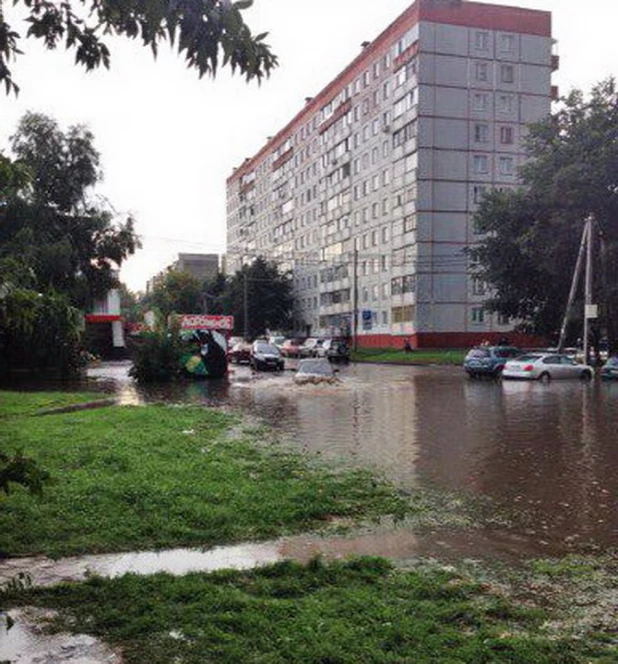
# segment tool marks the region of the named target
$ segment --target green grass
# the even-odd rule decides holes
[[[85,583],[28,591],[4,598],[16,603],[60,609],[56,628],[95,635],[121,650],[126,664],[210,663],[377,664],[484,664],[567,664],[615,661],[616,649],[592,635],[578,639],[556,633],[548,626],[548,613],[505,598],[471,578],[435,565],[404,571],[395,569],[384,559],[366,558],[326,565],[317,560],[309,564],[283,563],[249,572],[230,571],[174,577],[163,574],[146,577],[130,575],[111,580],[92,579]]]
[[[369,471],[336,469],[270,442],[263,429],[243,432],[236,417],[204,408],[155,405],[143,407],[115,407],[35,417],[30,414],[43,407],[87,399],[83,396],[0,393],[0,448],[9,454],[20,450],[50,473],[55,483],[47,486],[42,499],[35,499],[20,488],[0,500],[0,552],[5,555],[44,553],[53,556],[84,553],[156,549],[180,546],[203,546],[269,538],[324,526],[333,516],[358,520],[385,514],[404,515],[410,504],[390,485],[374,477]],[[229,436],[232,430],[241,431],[238,436]]]
[[[403,349],[377,348],[361,348],[352,352],[351,357],[352,361],[361,362],[397,363],[406,364],[433,364],[456,365],[462,364],[467,351],[462,349],[418,349],[406,354]]]
[[[12,391],[0,391],[0,420],[28,415],[33,415],[46,410],[63,407],[85,402],[105,400],[106,396],[99,393],[88,393],[38,392],[33,393]]]

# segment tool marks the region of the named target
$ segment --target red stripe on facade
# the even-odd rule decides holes
[[[91,323],[107,323],[121,320],[121,315],[101,314],[86,314],[85,317],[86,322]]]
[[[356,340],[359,348],[383,348],[402,349],[407,338],[413,348],[432,348],[443,349],[468,348],[487,341],[491,344],[495,344],[506,337],[511,345],[521,348],[541,347],[547,345],[547,339],[518,333],[504,332],[445,332],[406,334],[395,335],[387,334],[359,335]]]

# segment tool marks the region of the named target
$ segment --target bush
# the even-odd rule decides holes
[[[173,326],[162,325],[151,331],[144,332],[131,343],[132,366],[128,374],[140,382],[168,382],[181,376],[181,363],[182,347],[178,332]]]

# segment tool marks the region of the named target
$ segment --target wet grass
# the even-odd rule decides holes
[[[305,565],[283,563],[249,572],[230,571],[174,577],[162,574],[146,577],[128,575],[114,580],[92,579],[85,583],[23,592],[13,597],[12,602],[55,608],[61,612],[55,628],[96,635],[122,651],[126,664],[166,664],[170,662],[336,664],[452,663],[567,664],[615,661],[616,650],[604,639],[591,633],[583,637],[556,633],[551,627],[551,613],[513,600],[468,576],[433,564],[400,571],[383,559],[364,558],[325,565],[318,560]]]
[[[460,365],[462,364],[467,351],[462,349],[417,349],[407,353],[402,349],[376,348],[361,348],[352,352],[351,359],[356,362],[373,362],[416,365],[423,364]]]
[[[106,398],[100,394],[52,392],[39,392],[35,393],[12,391],[0,391],[0,421],[16,417],[39,414],[44,411],[69,406],[80,403],[101,401]]]
[[[55,483],[47,487],[41,500],[34,499],[18,487],[9,496],[0,498],[0,552],[4,555],[44,553],[54,557],[73,554],[158,549],[183,546],[196,547],[263,539],[322,527],[336,517],[358,520],[387,515],[403,516],[412,504],[393,487],[365,470],[345,470],[320,462],[275,444],[263,428],[244,431],[237,417],[204,408],[157,405],[142,407],[118,407],[32,417],[40,408],[88,399],[83,396],[2,393],[0,404],[0,449],[10,453],[19,449],[51,474]]]

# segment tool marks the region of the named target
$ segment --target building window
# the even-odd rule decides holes
[[[500,129],[500,144],[513,144],[514,140],[514,132],[513,127],[507,126],[501,126]]]
[[[481,296],[485,294],[486,290],[486,286],[485,282],[481,279],[477,278],[473,278],[472,285],[472,291],[473,295],[477,296]]]
[[[514,170],[514,161],[512,157],[499,157],[499,171],[501,175],[512,175]]]
[[[484,174],[488,173],[488,169],[489,163],[488,156],[484,155],[474,155],[474,172],[477,173]]]
[[[500,37],[500,50],[503,52],[513,52],[515,49],[515,35],[511,34],[501,34]]]
[[[486,51],[489,49],[489,33],[486,31],[476,31],[475,36],[475,48],[479,50]]]
[[[475,124],[474,129],[474,141],[477,142],[485,143],[489,141],[489,125],[482,123],[484,124]]]
[[[473,307],[471,310],[471,317],[472,323],[480,324],[484,322],[484,311],[483,307]]]
[[[487,191],[487,185],[475,185],[473,188],[473,202],[478,205]]]
[[[489,67],[488,63],[481,62],[477,62],[475,65],[475,78],[477,81],[486,82],[489,80]]]
[[[388,325],[388,311],[383,311],[381,312],[382,316],[382,324],[384,325]]]
[[[500,69],[501,75],[501,82],[506,83],[514,83],[514,67],[511,65],[501,65]]]
[[[501,112],[513,112],[514,100],[513,95],[501,94],[498,98],[498,110]]]
[[[488,106],[488,95],[485,93],[474,93],[473,98],[473,109],[477,111],[483,111],[487,110]]]

